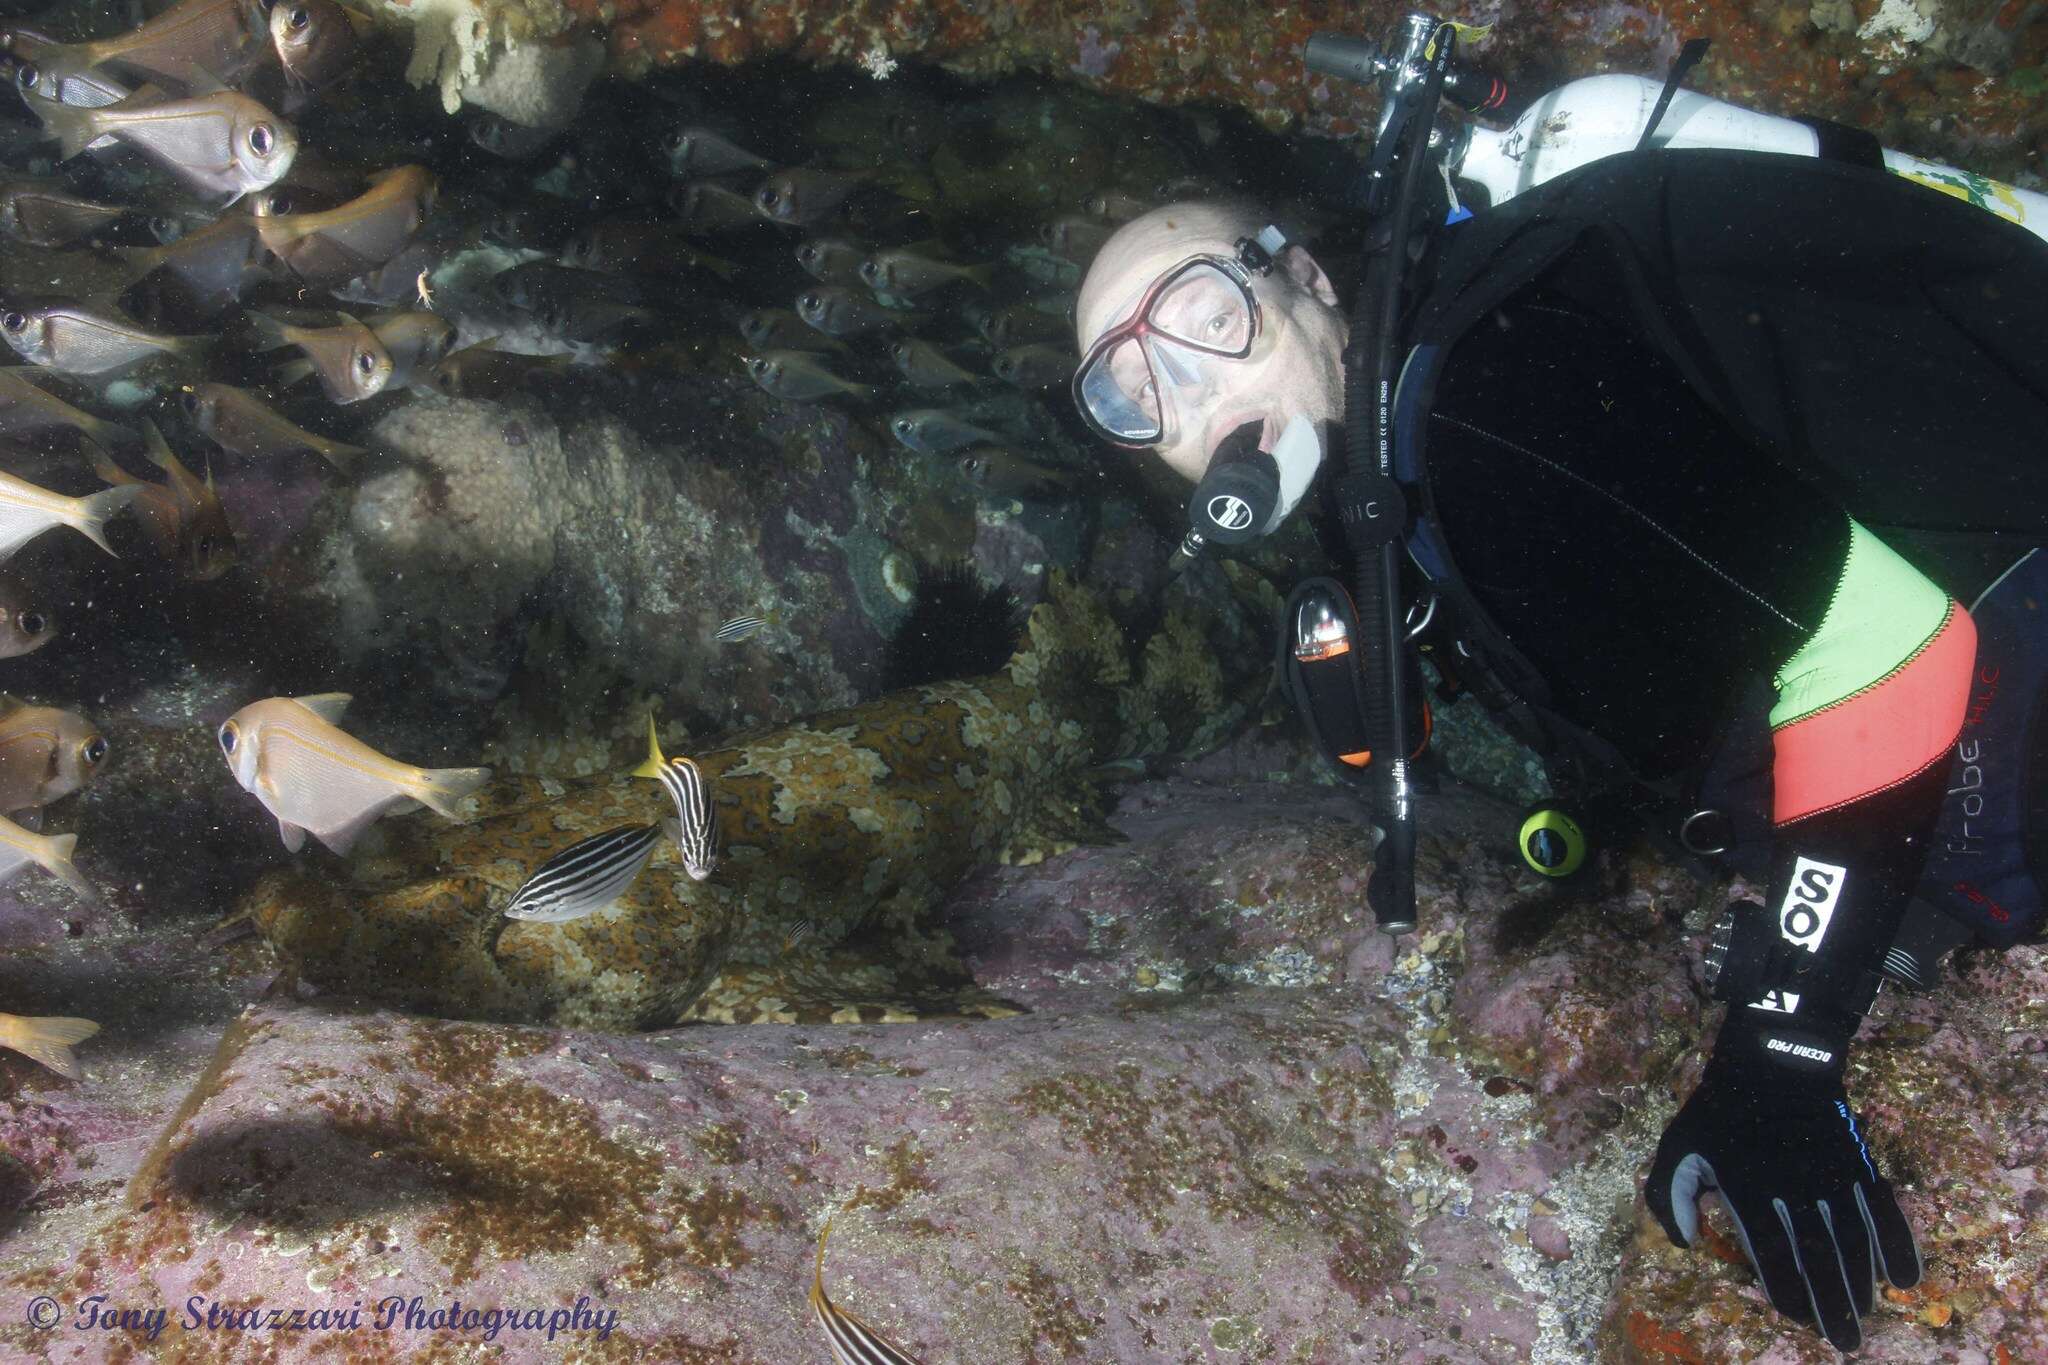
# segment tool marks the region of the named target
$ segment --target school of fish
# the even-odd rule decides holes
[[[827,102],[804,119],[673,93],[659,123],[537,128],[474,112],[457,140],[382,108],[372,80],[396,86],[403,55],[369,16],[334,0],[177,0],[131,30],[94,36],[0,28],[0,362],[0,661],[53,646],[67,629],[24,548],[63,529],[120,558],[155,560],[194,591],[246,568],[214,470],[274,462],[350,482],[390,460],[369,431],[374,417],[403,402],[536,402],[589,367],[679,366],[750,383],[787,404],[834,403],[931,476],[1003,505],[1079,497],[1082,468],[1043,432],[1072,371],[1072,287],[1115,224],[1188,189],[1139,155],[1122,178],[1104,170],[1045,221],[1020,220],[998,191],[941,163],[941,144],[964,136],[929,98],[883,90]],[[977,991],[927,914],[972,867],[1112,836],[1094,814],[1097,765],[1213,744],[1257,702],[1266,587],[1233,568],[1217,603],[1186,596],[1134,644],[1090,591],[1058,580],[1008,667],[990,677],[935,683],[692,756],[664,756],[652,722],[643,766],[573,787],[471,767],[427,768],[380,751],[343,727],[347,692],[249,699],[214,732],[228,777],[268,812],[294,865],[259,882],[240,910],[296,978],[448,1015],[637,1028],[690,1020],[907,1018],[935,1009],[999,1015],[1009,1007]],[[107,741],[81,711],[0,695],[0,881],[33,863],[89,902],[99,896],[74,863],[76,834],[43,832],[47,814],[112,761]],[[0,1014],[0,1044],[72,1080],[91,1020]],[[836,1360],[907,1359],[823,1293],[822,1243],[811,1308]],[[783,605],[766,600],[701,642],[714,650],[779,639]],[[1009,112],[965,130],[963,148],[1001,164],[977,139],[1017,138]],[[383,825],[373,860],[351,856],[385,817],[423,809],[436,817]]]

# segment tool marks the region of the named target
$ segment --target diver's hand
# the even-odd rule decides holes
[[[1700,1084],[1663,1135],[1646,1184],[1646,1202],[1675,1244],[1690,1247],[1699,1227],[1698,1196],[1716,1190],[1734,1218],[1740,1240],[1775,1309],[1817,1329],[1837,1348],[1854,1351],[1861,1343],[1860,1317],[1873,1306],[1875,1272],[1897,1288],[1911,1288],[1921,1277],[1921,1261],[1911,1228],[1869,1151],[1841,1084],[1843,1044],[1771,1029],[1749,1030],[1732,1021],[1724,1031]],[[1812,1056],[1783,1060],[1791,1047],[1805,1047]]]

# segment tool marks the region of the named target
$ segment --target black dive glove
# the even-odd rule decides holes
[[[1816,1328],[1837,1348],[1854,1351],[1861,1343],[1860,1317],[1873,1307],[1875,1273],[1902,1290],[1920,1281],[1921,1263],[1912,1230],[1867,1147],[1841,1083],[1846,1040],[1784,1029],[1757,1029],[1732,1019],[1723,1031],[1700,1084],[1663,1135],[1646,1184],[1646,1202],[1675,1244],[1689,1247],[1699,1230],[1698,1195],[1716,1190],[1734,1217],[1739,1238],[1774,1308]]]

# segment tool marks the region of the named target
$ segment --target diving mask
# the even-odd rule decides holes
[[[1073,391],[1078,409],[1089,428],[1108,442],[1134,448],[1150,446],[1164,439],[1166,403],[1198,398],[1209,380],[1208,367],[1215,362],[1247,359],[1262,331],[1261,309],[1251,281],[1269,272],[1287,240],[1277,227],[1268,226],[1254,238],[1239,239],[1234,256],[1207,253],[1188,257],[1157,277],[1124,320],[1106,330],[1092,345],[1074,375]]]

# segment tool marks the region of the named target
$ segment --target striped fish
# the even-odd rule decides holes
[[[821,1233],[813,1284],[808,1297],[812,1313],[825,1335],[835,1365],[918,1365],[913,1359],[895,1347],[855,1316],[841,1309],[831,1301],[824,1288],[823,1271],[825,1245],[830,1229],[829,1219]]]
[[[744,615],[725,621],[715,630],[714,639],[720,643],[736,643],[750,638],[762,629],[767,623],[761,616]]]
[[[659,780],[676,806],[676,816],[664,824],[678,849],[690,878],[699,882],[709,878],[717,866],[719,846],[718,825],[708,781],[693,760],[686,757],[666,758],[660,748],[655,723],[651,713],[648,722],[648,757],[630,776]]]
[[[782,949],[785,953],[792,951],[797,945],[815,931],[815,921],[805,918],[790,929],[783,940]]]
[[[533,922],[558,923],[579,919],[605,908],[623,895],[648,862],[662,832],[654,825],[627,825],[608,830],[575,843],[543,864],[520,888],[503,912],[508,918]]]

